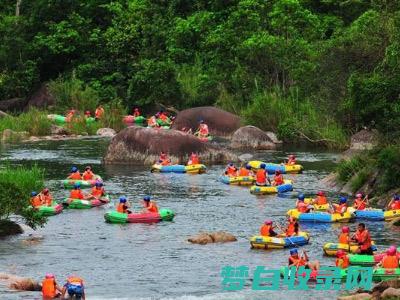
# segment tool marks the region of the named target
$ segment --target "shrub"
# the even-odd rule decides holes
[[[39,110],[35,108],[31,108],[28,112],[23,113],[17,116],[7,116],[0,119],[0,132],[6,129],[10,129],[14,131],[27,131],[30,135],[39,136],[46,135],[50,134],[51,125],[51,121],[47,117],[47,113]]]

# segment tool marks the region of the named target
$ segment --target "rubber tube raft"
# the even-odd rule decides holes
[[[250,193],[252,194],[261,195],[278,193],[282,193],[286,192],[294,190],[293,189],[292,181],[290,180],[284,180],[285,183],[281,185],[275,186],[261,186],[253,185],[250,189]]]
[[[89,188],[94,186],[97,181],[101,181],[102,183],[102,179],[99,175],[95,175],[95,179],[91,180],[80,180],[68,179],[62,180],[62,185],[63,183],[64,188],[68,188],[71,189],[76,184],[80,184],[80,187],[83,188]]]
[[[347,212],[343,214],[339,214],[337,213],[331,214],[324,212],[305,213],[301,213],[296,209],[291,209],[286,213],[290,216],[300,221],[305,222],[325,223],[338,222],[350,222],[354,217],[354,215],[349,212]]]
[[[285,235],[272,237],[266,236],[254,236],[250,238],[251,248],[260,249],[280,249],[293,247],[302,246],[308,244],[310,238],[308,232],[300,232],[297,236],[286,237]]]
[[[354,208],[350,207],[349,206],[348,211],[354,213],[355,217],[359,219],[362,219],[374,221],[389,221],[393,219],[398,218],[400,217],[400,210],[391,210],[385,211],[381,209],[371,209],[371,208],[363,210],[355,210]]]
[[[321,205],[313,204],[312,205],[315,211],[327,211],[329,209],[329,205],[328,203],[326,204]],[[310,204],[312,203],[314,199],[310,198],[305,198],[304,201],[306,204]]]
[[[175,215],[173,211],[169,209],[160,209],[158,213],[133,213],[129,214],[121,213],[114,211],[107,212],[104,216],[106,222],[111,223],[117,224],[128,223],[154,223],[162,221],[172,221]]]
[[[61,213],[63,209],[63,205],[56,203],[55,203],[51,206],[47,206],[43,205],[35,208],[39,215],[44,216],[52,216]]]
[[[231,185],[251,185],[254,183],[255,179],[253,176],[235,176],[235,177],[223,175],[219,177],[219,180],[223,183]]]
[[[170,119],[171,118],[167,118],[167,119],[168,120],[164,121],[158,118],[156,121],[159,126],[166,127],[170,127],[172,123]]]
[[[124,123],[130,125],[128,124],[133,124],[142,125],[146,122],[146,118],[142,116],[139,116],[135,117],[132,115],[126,115],[128,116],[124,116],[123,121]]]
[[[333,243],[327,243],[323,246],[323,250],[326,255],[331,256],[335,256],[337,253],[337,251],[341,250],[347,253],[356,253],[359,247],[357,244],[353,243],[349,244]],[[372,244],[372,251],[377,251],[377,249],[373,241]]]
[[[247,163],[253,170],[257,170],[261,167],[259,166],[264,163],[266,166],[266,170],[269,174],[273,174],[277,171],[279,171],[283,174],[290,173],[294,174],[297,173],[301,173],[303,170],[303,166],[298,164],[294,165],[277,164],[271,163],[267,163],[260,161],[251,161]]]
[[[158,164],[154,164],[151,169],[151,172],[170,173],[184,173],[197,174],[201,174],[206,172],[206,166],[202,164],[197,164],[185,166],[186,165],[175,165],[163,166]]]
[[[52,115],[48,115],[48,119],[52,120],[53,121],[58,125],[63,125],[67,123],[66,118],[67,117],[60,115],[54,114]],[[95,122],[95,118],[91,117],[87,118],[86,119],[86,124],[90,124]]]
[[[88,209],[104,205],[110,202],[110,200],[109,196],[105,196],[100,199],[85,200],[77,199],[72,199],[68,198],[64,199],[63,204],[67,207],[71,209]]]
[[[351,254],[349,256],[349,261],[351,265],[369,266],[373,266],[380,262],[382,262],[381,261],[385,255],[385,253],[376,253],[378,254],[371,255]],[[400,260],[400,248],[397,248],[397,256]]]

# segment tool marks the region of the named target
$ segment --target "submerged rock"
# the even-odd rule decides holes
[[[41,285],[37,282],[30,278],[26,278],[13,275],[4,273],[0,273],[0,281],[1,281],[7,284],[9,288],[16,290],[25,291],[41,291]]]
[[[225,163],[231,161],[238,161],[237,156],[225,149],[201,141],[196,137],[177,130],[169,130],[135,127],[128,127],[121,131],[112,139],[104,158],[105,164],[125,164],[150,165],[157,161],[161,151],[168,153],[169,156],[173,163],[186,163],[188,156],[191,152],[195,152],[199,154],[202,163]]]
[[[258,128],[254,126],[244,126],[235,131],[232,136],[231,145],[232,148],[245,148],[250,149],[248,148],[259,150],[273,150],[277,148],[277,144],[281,143],[272,132],[267,133]]]
[[[240,119],[238,116],[223,110],[219,109],[215,107],[195,107],[197,108],[192,108],[181,111],[178,113],[171,128],[177,130],[181,130],[185,128],[187,131],[190,127],[193,132],[197,130],[200,120],[204,120],[207,125],[208,125],[211,135],[222,136],[229,136],[236,130],[240,127]]]
[[[14,222],[6,220],[2,220],[1,222],[0,220],[0,237],[19,234],[23,233],[23,230],[20,225]]]
[[[232,242],[237,241],[236,237],[229,233],[222,231],[219,231],[215,232],[211,232],[209,233],[205,232],[201,232],[198,234],[194,236],[188,238],[188,241],[192,243],[204,245],[210,243],[219,243]]]

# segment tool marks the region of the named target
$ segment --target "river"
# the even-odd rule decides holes
[[[6,160],[16,165],[26,165],[37,164],[46,169],[46,182],[57,200],[67,196],[68,192],[60,187],[60,180],[65,178],[71,166],[76,165],[82,169],[88,164],[105,179],[106,188],[115,203],[120,195],[126,195],[139,210],[139,201],[143,195],[150,194],[162,208],[169,208],[177,212],[174,221],[150,225],[140,224],[115,225],[105,223],[102,215],[115,204],[89,210],[65,210],[62,214],[50,217],[47,224],[33,234],[43,236],[43,241],[35,245],[27,245],[22,242],[29,233],[0,240],[0,271],[41,280],[46,272],[55,273],[60,284],[71,273],[79,275],[85,280],[88,299],[274,299],[281,296],[287,299],[334,299],[338,292],[290,291],[284,286],[278,291],[252,291],[250,279],[242,291],[234,292],[223,291],[221,287],[221,267],[229,265],[234,266],[245,265],[250,267],[250,278],[256,266],[264,266],[268,269],[277,269],[287,263],[288,250],[263,251],[250,249],[249,237],[258,233],[259,227],[266,218],[283,222],[286,211],[293,206],[297,192],[312,193],[321,188],[318,182],[334,168],[338,154],[324,151],[299,150],[293,151],[305,169],[304,174],[285,176],[294,180],[295,192],[282,196],[269,196],[257,197],[250,194],[247,188],[228,186],[217,181],[225,166],[210,166],[206,175],[152,174],[147,167],[115,166],[102,166],[101,160],[109,141],[99,139],[78,140],[11,145],[1,149],[0,155],[2,164]],[[310,231],[311,243],[305,247],[312,259],[318,259],[325,265],[333,265],[335,259],[322,256],[323,243],[335,241],[341,226],[337,224],[319,225],[302,225],[303,230]],[[224,244],[192,245],[186,241],[187,237],[202,231],[225,230],[237,236],[238,242]],[[399,242],[399,234],[393,235],[384,222],[366,223],[377,245],[385,246]],[[1,287],[0,299],[41,299],[39,293],[13,292]],[[281,161],[289,154],[284,151],[255,152],[257,158],[267,161]],[[353,223],[349,226],[353,229],[357,226]],[[329,193],[329,189],[322,187]]]

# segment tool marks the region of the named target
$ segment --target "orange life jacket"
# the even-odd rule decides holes
[[[73,189],[75,190],[71,190],[70,195],[70,197],[68,198],[75,199],[83,199],[84,197],[81,190],[77,189],[78,190]]]
[[[81,174],[78,172],[73,172],[75,173],[71,173],[68,177],[68,179],[79,180],[83,179],[82,178]]]
[[[339,243],[344,244],[349,244],[349,234],[347,233],[341,233],[339,236],[338,241]]]
[[[155,116],[153,116],[149,118],[148,121],[148,126],[153,127],[157,126],[157,120]]]
[[[250,171],[245,168],[240,168],[239,173],[238,177],[239,176],[248,176],[250,175]]]
[[[305,203],[301,201],[299,201],[297,205],[297,210],[301,213],[307,213],[309,211],[308,204]]]
[[[199,134],[202,136],[208,136],[209,132],[208,125],[204,124],[200,124],[199,129]]]
[[[288,226],[286,230],[286,234],[287,236],[291,236],[295,234],[296,232],[296,222],[289,222]]]
[[[282,185],[284,182],[283,175],[281,174],[279,175],[275,175],[274,178],[275,185]]]
[[[227,175],[230,176],[234,176],[232,177],[236,176],[236,172],[237,172],[236,168],[233,166],[229,166],[227,169]]]
[[[68,279],[67,277],[67,282],[71,284],[78,285],[83,285],[83,280],[79,277],[69,277]]]
[[[104,194],[105,192],[103,187],[102,189],[102,187],[98,189],[97,187],[93,187],[91,191],[91,195],[97,198],[102,197]]]
[[[362,200],[364,199],[358,198],[356,200],[355,198],[354,207],[358,210],[364,210],[366,209],[366,205],[365,201]]]
[[[159,120],[160,118],[163,122],[167,122],[168,120],[168,116],[166,114],[162,113],[161,113],[159,117]]]
[[[52,204],[52,197],[49,193],[48,195],[41,194],[42,203],[48,206],[51,206]]]
[[[123,203],[119,203],[117,206],[117,212],[122,213],[127,213],[127,209],[125,204]]]
[[[346,255],[341,258],[337,258],[335,264],[338,267],[344,269],[348,268],[350,264],[349,259],[350,258]]]
[[[335,213],[341,213],[339,214],[346,212],[347,210],[347,204],[345,203],[341,203],[343,204],[336,205],[335,208]]]
[[[383,268],[387,268],[391,269],[398,268],[399,266],[399,261],[396,255],[392,256],[388,255],[385,255],[382,260],[382,266]]]
[[[270,225],[263,224],[260,229],[260,235],[263,236],[270,236],[270,232],[272,228],[272,226]]]
[[[391,205],[391,210],[396,210],[400,209],[400,201],[394,201]]]
[[[168,159],[164,159],[166,160],[162,160],[161,163],[162,166],[166,166],[170,165],[170,160]]]
[[[30,201],[32,206],[35,207],[41,206],[42,204],[41,200],[39,196],[40,195],[36,195],[38,196],[32,197]]]
[[[89,170],[90,171],[85,171],[82,175],[82,179],[85,180],[92,180],[94,178],[94,174],[93,172]]]
[[[295,165],[296,163],[296,159],[289,158],[287,164],[290,165]]]
[[[153,213],[158,213],[158,208],[155,202],[150,202],[148,207],[147,205],[146,207],[147,211]]]
[[[104,112],[104,108],[96,108],[95,113],[95,117],[99,119],[103,116],[105,111]]]
[[[305,266],[306,264],[306,260],[302,259],[304,258],[290,256],[289,258],[290,264],[294,264],[296,266]]]
[[[67,122],[71,122],[74,115],[74,112],[68,112],[65,118],[66,123]]]
[[[190,165],[200,164],[199,163],[199,159],[197,155],[191,155],[190,159],[189,163],[190,161]]]
[[[323,205],[328,203],[327,198],[324,196],[317,196],[315,204],[316,203],[318,205]]]
[[[266,183],[267,175],[265,170],[263,169],[259,169],[258,171],[257,169],[256,176],[256,183],[260,184],[264,184]]]
[[[42,293],[43,297],[50,298],[54,298],[57,294],[56,283],[54,278],[45,278],[42,282]]]
[[[360,247],[361,250],[368,250],[372,245],[372,243],[370,235],[368,231],[368,230],[365,229],[362,233],[358,229],[355,235],[355,237],[358,243],[361,244]]]

